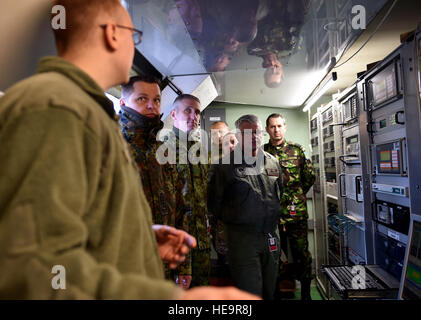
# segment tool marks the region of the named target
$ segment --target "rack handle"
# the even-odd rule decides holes
[[[345,174],[339,174],[338,178],[339,182],[339,193],[340,197],[344,198],[346,197],[346,193],[345,196],[342,192],[344,188],[345,190],[345,186],[343,189],[342,186],[343,179],[341,178],[345,176]]]

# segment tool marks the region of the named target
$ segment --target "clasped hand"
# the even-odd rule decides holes
[[[169,267],[172,269],[176,268],[180,263],[184,261],[191,248],[196,247],[197,243],[195,238],[184,231],[169,226],[163,225],[153,225],[152,227],[155,233],[156,238],[158,246],[159,254],[161,259],[169,263]]]

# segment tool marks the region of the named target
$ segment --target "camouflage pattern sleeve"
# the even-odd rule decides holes
[[[179,164],[179,159],[177,159],[176,169],[178,177],[178,185],[182,188],[178,190],[183,198],[183,205],[177,213],[176,222],[178,228],[185,231],[194,237],[195,235],[190,225],[190,218],[192,214],[192,210],[188,193],[189,188],[188,187],[188,176],[189,166],[185,164]],[[192,275],[192,265],[191,254],[188,254],[184,262],[177,267],[177,273],[183,275]]]
[[[136,139],[136,132],[132,129],[127,127],[127,123],[126,119],[122,118],[120,120],[121,126],[120,131],[124,139],[129,145],[129,149],[131,153],[133,159],[137,162],[141,161],[140,156],[143,152],[137,146],[134,142]]]
[[[174,191],[176,195],[176,206],[175,227],[178,229],[183,230],[190,234],[188,225],[185,218],[186,205],[186,201],[183,193],[185,182],[183,181],[183,177],[178,171],[174,164],[174,174],[173,178],[174,186]],[[180,275],[192,275],[191,254],[186,256],[185,261],[178,266],[175,272]]]
[[[301,151],[303,159],[302,176],[302,186],[304,194],[306,194],[310,189],[314,183],[315,181],[315,171],[313,165],[310,160],[306,158],[305,153],[305,151],[303,147],[301,147]]]

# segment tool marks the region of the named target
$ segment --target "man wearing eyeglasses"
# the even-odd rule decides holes
[[[9,88],[0,102],[0,235],[0,299],[201,299],[250,299],[254,297],[233,289],[199,288],[186,292],[164,278],[162,260],[166,260],[173,268],[183,261],[190,248],[196,246],[196,240],[183,231],[164,226],[152,226],[151,212],[139,182],[139,175],[117,124],[112,103],[105,97],[104,90],[115,85],[127,82],[134,54],[133,34],[137,35],[129,15],[118,0],[58,0],[55,4],[66,7],[67,30],[55,30],[58,56],[41,59],[36,75]],[[60,281],[53,279],[58,269]]]

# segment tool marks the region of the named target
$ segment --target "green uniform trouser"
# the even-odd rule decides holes
[[[209,285],[210,271],[210,249],[205,249],[201,250],[197,249],[192,249],[192,281],[190,287],[205,286]]]
[[[277,250],[272,252],[269,249],[269,235],[264,233],[253,233],[241,231],[227,225],[228,255],[228,259],[231,275],[236,287],[242,290],[261,296],[263,299],[272,300],[274,296],[277,274],[279,266],[279,252],[280,248],[279,235],[277,228],[271,235],[275,237]]]
[[[312,279],[312,258],[308,248],[308,227],[307,220],[302,220],[285,224],[286,232],[283,231],[283,225],[279,225],[280,238],[282,239],[282,243],[285,244],[285,239],[287,238],[289,243],[293,262],[287,270],[293,270],[293,273],[287,271],[284,264],[280,264],[280,279],[287,279],[292,280],[296,279],[301,281],[304,280],[308,280]]]

